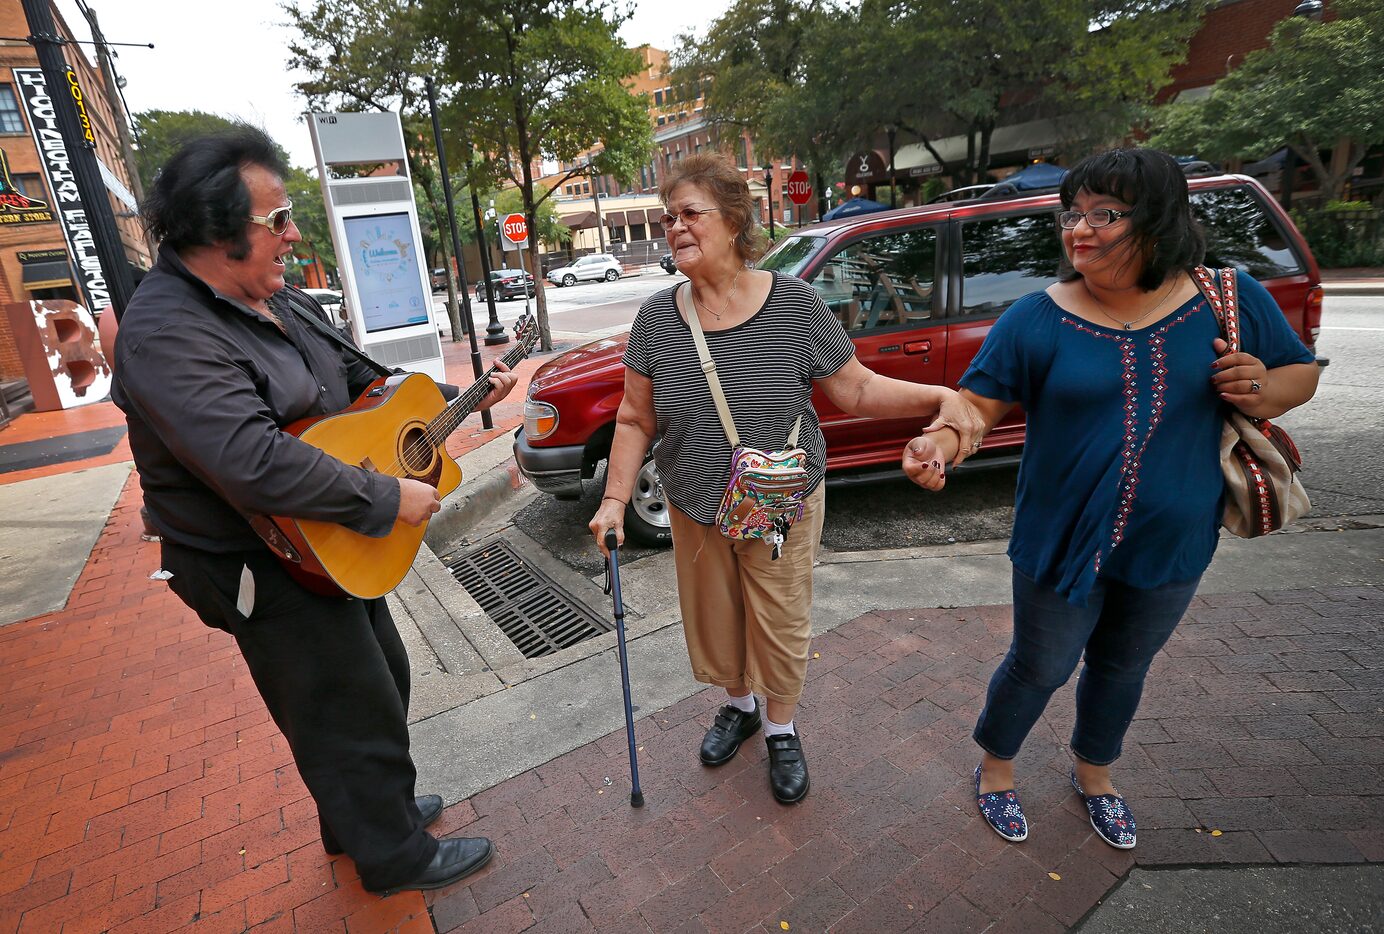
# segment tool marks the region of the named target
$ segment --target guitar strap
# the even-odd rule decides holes
[[[320,307],[311,297],[291,286],[286,286],[279,294],[285,297],[285,304],[297,317],[368,365],[377,374],[384,377],[395,376],[403,371],[388,369],[363,352],[333,328],[323,321],[315,310]],[[303,303],[312,302],[311,307]]]

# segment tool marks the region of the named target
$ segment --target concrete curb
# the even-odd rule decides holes
[[[463,483],[443,501],[441,510],[429,523],[424,540],[434,552],[445,553],[452,544],[465,537],[468,531],[483,517],[512,496],[516,495],[527,482],[512,461],[513,436],[508,432],[463,456],[458,462],[463,474]]]
[[[1384,280],[1345,280],[1335,281],[1325,280],[1321,284],[1326,295],[1384,295]]]

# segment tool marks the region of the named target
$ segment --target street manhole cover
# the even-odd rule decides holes
[[[509,543],[497,539],[446,562],[454,576],[526,658],[540,658],[612,629],[614,625],[595,616],[551,579],[517,554]]]

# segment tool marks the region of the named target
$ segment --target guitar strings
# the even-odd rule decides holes
[[[492,366],[478,381],[462,393],[439,414],[424,430],[422,440],[413,442],[404,448],[402,454],[403,460],[410,460],[416,455],[427,454],[430,460],[433,453],[456,428],[490,390],[489,377],[496,372],[496,368]],[[533,344],[526,335],[520,345],[514,348],[501,359],[507,366],[512,366],[527,355]],[[408,469],[401,460],[397,459],[380,472],[385,475],[399,477],[409,474]],[[438,431],[452,416],[451,423],[444,430]]]

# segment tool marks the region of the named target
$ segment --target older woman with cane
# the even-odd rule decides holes
[[[980,424],[980,416],[951,389],[883,378],[857,362],[849,336],[815,290],[801,280],[750,267],[763,248],[753,200],[741,172],[722,154],[697,154],[674,165],[659,190],[668,210],[661,218],[678,268],[690,281],[646,300],[629,332],[624,393],[608,463],[605,496],[589,525],[599,545],[609,529],[623,542],[624,508],[651,443],[669,504],[678,590],[691,666],[697,680],[724,688],[728,697],[701,743],[700,760],[710,767],[730,762],[743,742],[763,726],[769,755],[769,785],[777,801],[793,804],[808,792],[809,777],[795,716],[807,669],[813,563],[823,522],[825,443],[810,401],[814,383],[842,410],[865,417],[934,417],[956,428],[967,454]],[[757,540],[735,540],[718,533],[718,514],[730,478],[733,446],[697,349],[703,338],[741,444],[767,450],[801,447],[806,453],[806,505],[778,548]],[[921,457],[932,454],[930,437],[918,443]]]
[[[979,809],[993,830],[1009,841],[1024,840],[1029,828],[1014,784],[1014,758],[1051,697],[1085,657],[1077,689],[1070,780],[1099,836],[1113,847],[1132,848],[1136,841],[1136,822],[1110,776],[1139,703],[1147,670],[1183,615],[1215,550],[1223,507],[1219,443],[1227,405],[1255,418],[1275,417],[1312,398],[1319,369],[1267,291],[1243,273],[1237,276],[1243,351],[1230,354],[1216,316],[1193,277],[1204,254],[1204,234],[1192,216],[1186,180],[1171,156],[1144,148],[1099,153],[1078,163],[1062,182],[1059,222],[1071,272],[1064,281],[1016,301],[997,321],[961,382],[963,393],[984,415],[988,431],[1018,402],[1028,417],[1009,555],[1013,564],[1013,643],[992,679],[974,734],[982,756],[973,776]],[[905,454],[905,471],[922,486],[938,490],[944,482],[933,446],[921,444],[918,457]],[[945,454],[971,442],[944,428],[931,436]]]

